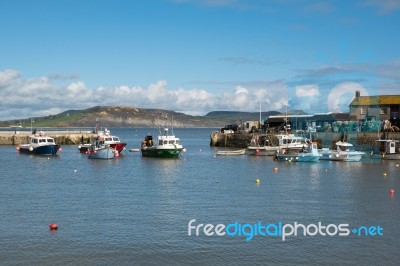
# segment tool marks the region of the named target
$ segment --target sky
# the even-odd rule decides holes
[[[288,0],[86,0],[0,0],[1,39],[0,44],[0,121],[56,114],[71,109],[84,109],[99,105],[111,105],[166,109],[193,115],[204,115],[212,111],[246,111],[251,112],[270,111],[302,110],[307,113],[348,112],[348,105],[358,89],[363,96],[399,94],[400,82],[400,0],[356,0],[350,1]]]

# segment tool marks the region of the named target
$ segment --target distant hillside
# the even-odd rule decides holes
[[[149,109],[121,106],[98,106],[87,109],[81,110],[69,110],[56,115],[52,115],[44,117],[33,117],[32,119],[34,122],[33,127],[95,127],[97,118],[101,126],[108,127],[152,127],[166,125],[170,125],[173,120],[173,127],[222,127],[228,124],[236,123],[238,124],[242,121],[259,120],[259,113],[243,112],[237,112],[221,111],[211,112],[204,116],[193,116],[168,110],[156,109]],[[0,121],[0,126],[7,127],[13,125],[20,125],[23,127],[30,127],[31,123],[31,118],[5,121]],[[275,114],[279,114],[279,112],[263,112],[262,115],[263,120],[267,116]]]

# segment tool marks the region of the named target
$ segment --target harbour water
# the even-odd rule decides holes
[[[143,158],[140,153],[127,151],[115,160],[89,160],[85,154],[80,154],[76,146],[62,146],[63,150],[55,157],[19,155],[14,146],[0,146],[0,265],[277,265],[351,265],[356,264],[379,265],[399,265],[400,229],[400,172],[399,161],[384,161],[365,158],[360,162],[336,162],[296,163],[274,162],[272,157],[242,156],[214,156],[218,148],[209,146],[211,129],[174,129],[187,151],[178,159],[165,159]],[[189,222],[194,219],[193,226],[201,224],[223,225],[268,224],[278,224],[331,225],[328,234],[314,234],[313,226],[305,237],[300,229],[297,236],[292,234],[283,241],[281,235],[255,235],[249,240],[250,226],[240,234],[238,228],[231,227],[230,234],[207,236],[201,226],[197,237],[195,229],[188,231]],[[112,133],[128,143],[127,149],[138,148],[141,140],[148,133],[157,134],[156,129],[110,129]],[[349,230],[360,229],[359,232],[340,235],[335,227],[346,223]],[[57,223],[58,231],[49,230],[50,223]],[[362,227],[371,228],[366,234]],[[392,189],[396,190],[394,194],[388,193]]]

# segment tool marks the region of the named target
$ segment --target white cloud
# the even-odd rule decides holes
[[[311,84],[313,85],[308,85],[296,86],[296,95],[297,97],[301,97],[318,96],[319,94],[318,85],[316,84]]]
[[[260,99],[263,103],[263,110],[267,111],[282,107],[283,103],[288,101],[282,95],[282,89],[286,87],[282,81],[267,83],[260,82],[243,85],[232,86],[232,91],[219,94],[215,94],[200,88],[180,88],[174,89],[168,88],[167,82],[162,80],[153,83],[146,87],[121,85],[122,86],[89,88],[83,81],[70,81],[64,80],[64,84],[49,77],[44,77],[25,79],[15,70],[0,71],[3,87],[0,87],[0,120],[4,120],[56,114],[69,109],[83,109],[99,105],[114,105],[135,106],[143,108],[156,108],[173,110],[192,114],[203,115],[208,112],[217,110],[238,111],[257,111]]]
[[[0,72],[0,88],[3,87],[7,86],[11,81],[20,77],[20,73],[18,71],[12,70],[5,70]]]

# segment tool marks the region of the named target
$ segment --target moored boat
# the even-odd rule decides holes
[[[179,138],[175,137],[175,135],[169,135],[168,128],[164,128],[164,133],[159,135],[155,143],[152,135],[147,135],[141,144],[141,148],[142,156],[144,157],[167,158],[178,158],[184,148],[181,144]]]
[[[54,140],[54,138],[48,136],[43,132],[39,132],[35,134],[34,134],[29,137],[30,140],[28,144],[20,144],[16,149],[21,153],[27,154],[44,155],[56,155],[59,150],[61,150],[61,149],[60,145],[56,144]]]
[[[110,131],[106,129],[103,131],[98,131],[97,134],[96,138],[99,140],[104,142],[104,145],[108,145],[112,148],[116,150],[120,153],[125,149],[126,143],[122,142],[118,136],[111,135]],[[92,144],[88,143],[90,144],[82,144],[78,146],[78,148],[81,153],[85,153],[88,151]]]
[[[241,149],[239,150],[221,150],[216,152],[216,155],[228,156],[243,155],[244,155],[246,151],[245,149]]]
[[[309,144],[307,148],[306,148],[301,151],[297,151],[287,152],[287,150],[280,150],[283,152],[278,152],[277,156],[276,154],[276,158],[278,161],[297,162],[318,162],[322,155],[318,152],[318,150],[317,143],[313,142]]]
[[[322,154],[321,160],[342,161],[352,162],[356,162],[360,161],[362,157],[365,153],[360,151],[356,151],[354,146],[350,143],[340,141],[335,143],[336,149],[332,149],[334,150],[324,148],[318,151]]]
[[[116,155],[117,157],[118,155],[118,151],[106,144],[106,145],[102,142],[98,140],[96,140],[90,147],[88,151],[86,153],[88,154],[88,158],[91,159],[114,159]]]
[[[376,140],[379,144],[379,153],[375,155],[372,151],[369,157],[374,158],[386,160],[400,160],[400,149],[399,140],[392,140],[386,139],[388,140]]]
[[[278,151],[283,149],[288,150],[301,150],[306,147],[308,147],[308,139],[304,137],[291,134],[280,134],[275,136],[277,137],[279,142],[277,146],[271,145],[271,140],[267,140],[262,144],[260,144],[258,139],[252,139],[249,146],[247,148],[247,152],[249,155],[268,156],[272,156],[276,155]]]

